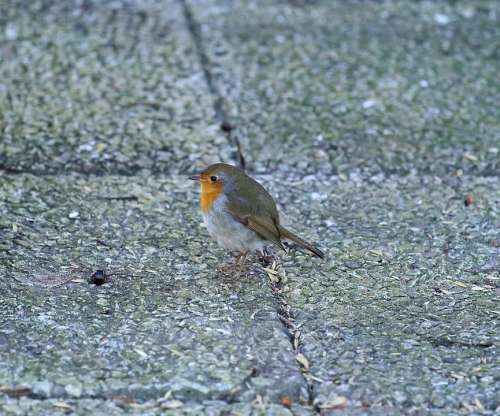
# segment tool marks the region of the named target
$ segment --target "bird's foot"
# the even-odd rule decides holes
[[[219,267],[219,271],[226,274],[237,273],[241,273],[245,272],[249,269],[248,265],[244,264],[230,263]]]
[[[247,254],[246,252],[237,256],[234,262],[220,267],[219,269],[223,274],[227,275],[231,275],[235,278],[235,275],[241,275],[249,270],[248,266],[246,263],[246,258]]]

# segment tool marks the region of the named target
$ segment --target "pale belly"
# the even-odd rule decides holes
[[[255,250],[262,250],[266,244],[256,233],[237,221],[228,213],[223,210],[224,200],[222,196],[217,200],[207,214],[203,215],[204,222],[210,235],[223,247],[229,250],[243,252]]]

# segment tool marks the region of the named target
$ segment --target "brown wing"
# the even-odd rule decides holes
[[[286,250],[281,242],[281,236],[279,226],[279,215],[274,201],[269,193],[259,184],[251,178],[246,175],[240,178],[235,188],[227,193],[228,201],[225,209],[239,222],[256,232],[262,238],[271,242],[281,249]],[[238,188],[244,188],[246,192],[240,192]]]
[[[282,238],[292,240],[318,257],[324,260],[325,254],[321,250],[305,240],[293,233],[289,230],[279,225],[279,230]]]
[[[271,218],[267,218],[257,217],[251,214],[247,215],[238,215],[228,207],[226,207],[227,212],[228,212],[238,221],[252,230],[257,234],[263,239],[271,242],[283,250],[286,251],[281,241],[278,228]]]

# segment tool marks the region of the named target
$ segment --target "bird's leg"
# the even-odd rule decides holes
[[[248,252],[249,251],[246,251],[239,254],[232,263],[221,267],[221,271],[225,273],[227,273],[234,272],[239,273],[243,272],[247,270],[247,267],[245,263]]]
[[[248,251],[245,251],[239,255],[235,263],[235,264],[238,269],[238,271],[242,272],[247,270],[246,262]]]
[[[230,266],[231,271],[238,272],[243,272],[248,269],[245,263],[247,257],[248,251],[244,251],[246,252],[241,252],[235,259],[233,263]]]

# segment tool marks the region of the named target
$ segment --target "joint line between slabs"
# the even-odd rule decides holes
[[[221,129],[224,133],[229,143],[235,148],[234,152],[241,168],[245,169],[246,164],[242,149],[241,143],[236,135],[232,133],[234,126],[229,122],[229,118],[224,108],[224,98],[217,86],[211,71],[212,65],[204,45],[199,23],[196,20],[188,4],[188,0],[178,0],[182,8],[187,27],[193,41],[196,51],[208,89],[213,100],[213,106],[216,120],[219,124]]]
[[[307,401],[310,406],[314,406],[315,393],[314,390],[314,382],[315,378],[310,371],[310,363],[306,356],[301,352],[303,344],[301,337],[300,327],[296,325],[291,306],[288,303],[282,291],[283,287],[282,277],[277,274],[272,274],[268,273],[272,294],[278,303],[277,308],[277,316],[284,328],[291,344],[297,365],[298,365],[307,387],[308,395]],[[317,408],[313,407],[315,412],[320,412]]]

